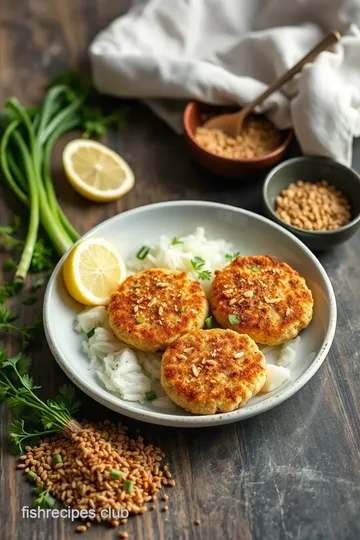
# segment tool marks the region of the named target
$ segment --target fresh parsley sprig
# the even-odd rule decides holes
[[[204,259],[198,256],[196,256],[191,260],[191,264],[194,270],[198,272],[198,279],[203,280],[207,280],[211,279],[212,274],[210,270],[203,269],[206,263]]]
[[[28,373],[31,361],[21,353],[9,358],[6,349],[0,349],[0,399],[6,401],[12,413],[16,418],[10,426],[11,450],[22,453],[24,444],[29,442],[33,443],[41,437],[56,433],[65,433],[69,424],[74,422],[73,415],[79,408],[80,402],[75,400],[75,389],[70,385],[64,385],[60,387],[58,396],[54,399],[42,400],[38,397],[37,392],[41,387],[35,385],[33,378]]]

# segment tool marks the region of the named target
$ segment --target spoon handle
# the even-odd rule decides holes
[[[254,108],[269,96],[293,78],[293,76],[299,72],[306,63],[314,60],[319,53],[329,48],[340,40],[341,36],[339,32],[335,31],[332,31],[326,36],[316,45],[301,59],[290,69],[287,71],[252,102],[245,107],[241,112],[245,115],[249,114]]]

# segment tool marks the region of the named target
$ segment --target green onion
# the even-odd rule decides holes
[[[205,325],[207,329],[211,329],[212,328],[212,324],[213,318],[214,317],[210,316],[205,320]]]
[[[44,490],[44,482],[40,482],[35,489],[35,493],[39,494],[43,492]]]
[[[144,321],[144,319],[140,317],[139,317],[137,318],[136,319],[136,324],[142,324]]]
[[[38,478],[38,475],[32,471],[29,471],[27,474],[27,479],[30,480],[30,481],[35,483],[37,478]]]
[[[184,313],[186,308],[183,306],[182,305],[179,309],[180,314],[181,313]]]
[[[119,480],[123,474],[122,471],[121,471],[115,469],[111,469],[110,473],[110,477],[114,480]]]
[[[258,271],[259,273],[260,269],[258,266],[255,266],[251,268],[252,271],[257,273]]]
[[[228,319],[231,325],[232,324],[238,324],[240,319],[239,319],[238,315],[234,314],[230,314],[228,315]]]
[[[157,396],[156,392],[152,391],[148,391],[150,392],[145,392],[145,395],[148,401],[151,401],[157,398]]]
[[[58,464],[63,463],[63,460],[61,455],[59,454],[55,454],[57,455],[54,455],[52,460],[54,465]]]
[[[93,336],[95,332],[95,328],[92,328],[87,334],[87,336],[89,339]]]
[[[136,256],[137,258],[141,260],[145,259],[148,254],[150,250],[150,248],[146,246],[143,246],[138,252]]]
[[[134,485],[134,481],[129,480],[125,480],[124,483],[124,490],[128,493],[132,493]]]

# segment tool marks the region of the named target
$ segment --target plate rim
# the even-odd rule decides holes
[[[62,353],[55,345],[49,320],[50,298],[65,259],[73,246],[62,256],[52,272],[45,291],[43,307],[43,323],[46,339],[52,354],[58,364],[70,380],[86,394],[102,405],[118,413],[131,418],[153,424],[174,427],[207,427],[221,425],[247,419],[258,414],[265,412],[287,400],[301,389],[316,373],[324,361],[330,349],[335,335],[337,319],[337,308],[335,294],[329,278],[322,265],[311,251],[297,238],[293,234],[276,223],[265,217],[248,210],[230,205],[210,201],[184,200],[175,200],[143,205],[115,215],[101,222],[84,234],[74,245],[96,232],[105,223],[113,222],[135,213],[141,213],[150,209],[166,207],[200,206],[234,212],[254,218],[280,231],[292,240],[308,255],[319,271],[325,284],[329,302],[329,323],[322,347],[311,364],[302,376],[285,390],[278,392],[265,401],[229,412],[212,415],[194,415],[190,416],[170,415],[155,411],[136,410],[128,409],[127,402],[109,393],[105,399],[102,394],[106,390],[94,388],[89,384],[83,382],[81,378],[69,368],[68,362]]]

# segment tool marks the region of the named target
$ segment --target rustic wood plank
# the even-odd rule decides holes
[[[360,537],[359,505],[360,500],[359,439],[359,329],[360,237],[358,233],[354,238],[334,251],[318,256],[332,279],[338,301],[339,317],[336,339],[326,362],[316,375],[301,391],[279,407],[260,416],[237,424],[215,428],[181,430],[152,426],[125,419],[132,432],[139,428],[146,439],[165,448],[178,485],[170,491],[169,512],[150,511],[142,517],[132,518],[126,526],[130,538],[157,540],[170,539],[233,539],[354,540]],[[182,139],[174,134],[141,105],[136,105],[131,116],[131,129],[110,136],[108,143],[123,154],[134,170],[137,180],[135,188],[123,200],[107,205],[90,204],[85,207],[82,200],[65,181],[60,160],[63,141],[57,147],[54,159],[54,171],[59,198],[66,213],[82,233],[106,218],[124,210],[153,202],[178,199],[200,199],[228,203],[260,211],[261,177],[248,183],[218,180],[202,170],[190,160]],[[0,15],[0,100],[14,94],[29,104],[39,100],[45,80],[61,68],[86,64],[86,46],[99,29],[128,8],[129,1],[94,0],[30,1],[25,3],[3,0]],[[66,540],[73,536],[74,524],[67,520],[27,520],[21,518],[21,507],[31,504],[31,487],[15,469],[16,461],[7,453],[7,429],[10,415],[2,405],[0,419],[0,508],[1,538],[5,540],[48,539]],[[34,375],[49,396],[66,379],[44,344],[34,355]],[[88,416],[93,420],[119,417],[82,395]],[[10,223],[15,201],[2,190],[0,202],[1,223]],[[114,539],[118,532],[104,527],[94,527],[87,532],[87,538]],[[21,307],[21,322],[30,321],[40,305],[40,301],[35,307]],[[355,166],[360,170],[360,144],[355,147]],[[196,518],[202,519],[199,528],[193,524]]]

